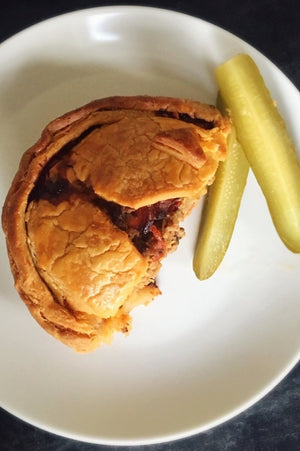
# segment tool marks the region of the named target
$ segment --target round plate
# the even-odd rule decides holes
[[[250,174],[230,248],[220,268],[212,278],[202,283],[194,277],[192,259],[200,213],[200,206],[185,222],[186,235],[176,252],[164,261],[158,282],[163,294],[147,307],[139,307],[134,311],[133,330],[129,336],[117,335],[111,346],[103,346],[89,355],[76,354],[44,332],[31,317],[14,289],[3,239],[1,235],[0,370],[0,404],[10,412],[30,423],[54,433],[84,441],[115,445],[149,444],[185,437],[208,429],[232,417],[255,402],[275,386],[298,361],[300,348],[300,257],[288,251],[276,234],[263,197],[254,177]],[[186,97],[215,104],[217,89],[213,70],[221,62],[240,52],[250,53],[261,70],[295,141],[300,148],[300,130],[297,122],[300,114],[299,92],[275,66],[251,46],[224,30],[198,19],[175,12],[141,7],[107,7],[74,12],[40,23],[16,35],[0,46],[0,101],[1,197],[3,201],[22,154],[38,137],[43,127],[53,118],[93,99],[113,95],[147,94]]]

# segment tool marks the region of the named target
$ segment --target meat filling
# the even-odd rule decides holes
[[[181,203],[180,199],[168,199],[148,206],[142,207],[136,210],[110,202],[106,202],[105,208],[111,218],[112,222],[118,227],[126,232],[138,250],[142,253],[149,252],[153,261],[161,260],[166,254],[166,243],[163,234],[166,227],[172,216],[178,209]]]

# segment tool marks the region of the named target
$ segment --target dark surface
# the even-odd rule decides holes
[[[217,0],[179,1],[113,2],[74,0],[41,0],[37,1],[23,0],[2,0],[0,11],[0,41],[31,25],[47,18],[71,11],[84,8],[117,4],[130,4],[161,7],[175,10],[196,16],[227,29],[251,44],[267,56],[284,72],[299,89],[300,83],[300,5],[298,0]],[[298,365],[274,390],[258,403],[232,420],[209,431],[187,439],[166,444],[138,447],[111,447],[77,442],[44,432],[21,421],[0,409],[0,450],[7,451],[27,450],[64,451],[82,451],[145,450],[149,451],[190,450],[264,450],[300,450],[300,365]]]

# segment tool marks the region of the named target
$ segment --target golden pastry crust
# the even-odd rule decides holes
[[[214,132],[210,130],[203,130],[193,124],[183,124],[181,120],[163,117],[157,117],[152,114],[139,112],[123,111],[122,118],[118,118],[116,122],[94,130],[74,148],[71,163],[76,178],[86,184],[91,185],[96,194],[110,201],[136,209],[168,198],[196,196],[203,192],[215,172],[219,159],[225,151],[221,143],[214,139]],[[135,173],[136,177],[131,176]]]
[[[137,250],[128,238],[127,234],[112,224],[107,214],[86,200],[73,195],[68,200],[55,204],[46,200],[30,203],[26,215],[28,242],[35,265],[42,279],[51,287],[57,301],[62,305],[67,301],[68,307],[75,312],[79,311],[105,319],[116,315],[119,309],[125,302],[127,298],[145,275],[147,270],[147,261]]]
[[[130,328],[130,311],[136,305],[149,302],[160,292],[153,279],[160,266],[160,260],[173,246],[179,233],[178,220],[185,216],[213,179],[219,161],[226,157],[226,142],[230,126],[215,107],[187,100],[164,97],[137,96],[133,97],[113,97],[94,101],[51,122],[44,130],[39,141],[24,153],[3,207],[2,220],[15,286],[33,316],[45,330],[64,343],[80,352],[88,352],[98,347],[101,342],[109,342],[114,331],[127,332]],[[165,219],[152,222],[147,234],[152,236],[152,250],[143,253],[134,242],[137,231],[135,211],[141,215],[150,212],[161,215],[162,205],[171,216],[177,217],[177,222]],[[115,224],[107,209],[110,204],[117,205],[132,226],[129,232]],[[43,184],[46,172],[49,183],[57,184],[55,193],[45,195]],[[180,203],[172,202],[163,203],[169,199],[181,199]],[[66,185],[61,189],[56,189],[62,179]]]

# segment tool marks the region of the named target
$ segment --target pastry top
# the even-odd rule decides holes
[[[214,175],[218,161],[225,154],[226,144],[215,136],[220,132],[217,128],[206,130],[189,123],[184,123],[180,120],[175,118],[154,116],[153,113],[121,110],[116,113],[105,114],[112,122],[94,130],[74,147],[70,160],[74,173],[75,178],[92,187],[96,194],[110,201],[136,209],[168,198],[196,196],[203,191]]]
[[[129,209],[136,209],[168,199],[180,198],[195,199],[200,197],[212,181],[219,161],[225,159],[227,138],[231,126],[215,107],[192,101],[165,97],[136,96],[132,97],[112,97],[95,101],[55,119],[44,129],[40,138],[23,156],[3,207],[2,222],[16,288],[32,314],[42,327],[57,338],[78,351],[89,351],[98,346],[104,329],[111,327],[123,329],[126,322],[126,312],[139,296],[150,298],[159,293],[159,289],[151,284],[144,288],[142,282],[148,269],[148,263],[125,232],[119,229],[95,201],[97,197]],[[66,198],[49,199],[42,190],[46,173],[49,180],[59,185],[60,178],[77,189]],[[59,190],[52,195],[59,197]],[[78,187],[84,190],[77,194]]]
[[[30,203],[26,215],[26,220],[29,246],[38,272],[52,290],[57,301],[62,305],[67,302],[69,308],[75,312],[82,312],[104,318],[114,316],[130,294],[146,274],[147,264],[146,260],[131,243],[126,233],[113,225],[105,213],[83,197],[73,195],[67,200],[54,204],[45,199]]]

